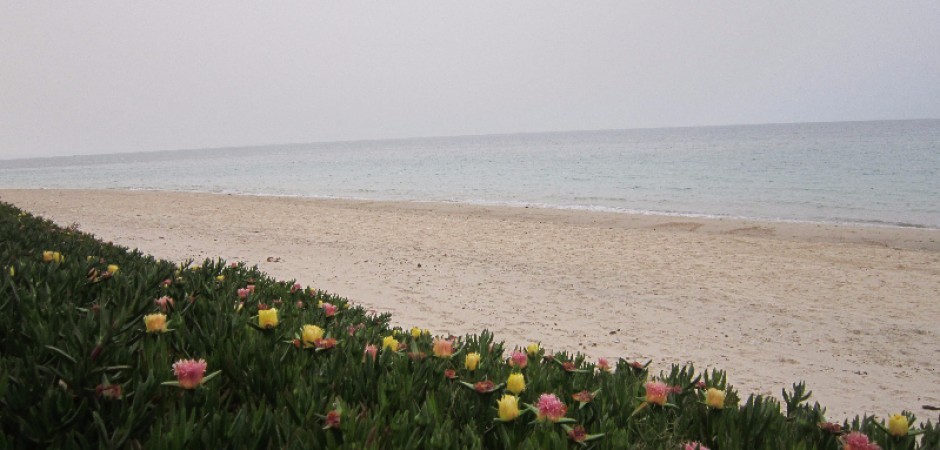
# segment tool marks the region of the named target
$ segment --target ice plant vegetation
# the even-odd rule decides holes
[[[302,339],[304,347],[308,348],[316,346],[317,342],[323,338],[324,334],[324,330],[318,326],[308,324],[303,326],[302,333]]]
[[[435,341],[426,330],[396,328],[392,316],[360,307],[337,295],[272,279],[255,267],[215,260],[179,264],[160,260],[107,243],[76,230],[67,233],[50,222],[24,214],[9,205],[0,206],[0,449],[54,448],[563,448],[693,450],[697,447],[719,449],[872,450],[878,443],[887,450],[934,450],[940,447],[940,429],[928,418],[919,422],[910,412],[883,418],[860,416],[840,424],[828,422],[825,408],[811,401],[802,383],[784,392],[783,400],[756,394],[741,398],[724,371],[642,361],[631,364],[612,355],[608,361],[531,345],[513,349],[487,331],[438,340],[438,354],[443,354],[440,341],[451,341],[450,357],[433,357]],[[144,333],[163,329],[156,314],[164,314],[163,324],[175,328],[171,337]],[[265,314],[276,314],[277,327],[259,333]],[[120,266],[119,276],[104,277],[110,264]],[[87,259],[66,258],[62,255],[95,255]],[[328,319],[326,304],[338,308]]]
[[[177,378],[180,387],[184,389],[194,389],[202,384],[207,368],[207,362],[203,359],[196,360],[194,359],[184,359],[176,362],[171,366],[174,374]]]
[[[513,373],[509,375],[506,383],[507,385],[507,390],[513,394],[518,395],[525,390],[526,383],[525,382],[525,376],[521,373]]]
[[[395,337],[390,335],[385,337],[382,342],[383,350],[397,351],[399,347],[399,341]]]
[[[370,344],[365,347],[363,352],[364,358],[364,360],[367,355],[372,361],[375,361],[376,357],[377,357],[378,349],[375,345]]]
[[[668,395],[670,388],[665,383],[657,381],[650,381],[645,384],[646,393],[645,398],[648,403],[662,406],[666,404]]]
[[[465,368],[471,372],[476,370],[479,364],[481,357],[480,353],[476,352],[470,352],[465,357]]]
[[[436,357],[443,358],[449,358],[453,355],[454,351],[453,344],[453,340],[437,338],[433,342],[433,353]]]
[[[536,356],[538,353],[540,349],[540,347],[538,343],[531,343],[526,346],[526,351],[528,355],[532,356]]]
[[[276,308],[271,308],[267,309],[258,311],[258,326],[261,328],[268,329],[276,327],[279,324],[278,311]]]
[[[512,421],[519,417],[520,413],[518,401],[518,397],[508,394],[504,394],[498,401],[498,414],[499,420],[506,422]]]
[[[143,317],[147,333],[159,333],[167,331],[167,318],[165,314],[159,313],[150,314]]]
[[[48,262],[61,263],[65,261],[65,257],[61,253],[57,251],[43,251],[42,258],[43,262]]]
[[[887,429],[892,436],[899,437],[908,436],[910,426],[907,417],[901,414],[894,414],[889,417]]]
[[[567,408],[565,405],[556,395],[546,393],[540,395],[536,405],[537,411],[537,420],[546,421],[557,422],[564,417],[567,412]]]
[[[858,431],[847,434],[844,438],[844,450],[881,450],[880,446],[871,442],[868,436]]]
[[[714,388],[708,388],[705,393],[705,401],[706,405],[710,408],[717,409],[723,409],[725,402],[726,396],[725,391]]]
[[[528,358],[527,354],[519,351],[514,351],[510,356],[508,363],[511,367],[522,369],[526,367],[528,363]]]
[[[153,301],[163,312],[167,312],[168,308],[173,306],[174,303],[174,299],[168,296],[163,296]]]

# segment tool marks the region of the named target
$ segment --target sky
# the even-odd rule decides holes
[[[0,0],[0,159],[384,138],[761,123],[940,118],[940,2],[935,0],[875,1],[567,1],[309,1],[253,2],[221,1],[104,2]]]

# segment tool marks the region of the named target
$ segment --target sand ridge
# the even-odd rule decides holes
[[[940,406],[940,324],[940,230],[801,224],[434,203],[372,202],[143,191],[0,190],[0,199],[65,225],[77,223],[82,231],[171,261],[220,257],[257,265],[273,276],[325,289],[380,312],[391,312],[396,324],[458,335],[488,329],[512,346],[539,340],[546,348],[653,362],[653,371],[668,370],[669,364],[693,362],[699,368],[715,367],[729,370],[729,380],[741,393],[777,394],[792,383],[803,379],[834,420],[865,413],[883,416],[908,408],[924,419],[934,416],[921,405]]]

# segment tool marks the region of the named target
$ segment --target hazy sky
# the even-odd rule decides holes
[[[392,137],[752,123],[921,118],[940,118],[940,1],[622,1],[358,1],[238,2],[232,1],[88,2],[0,0],[0,158],[63,155]]]

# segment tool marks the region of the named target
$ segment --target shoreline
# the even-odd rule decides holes
[[[556,205],[534,202],[435,200],[391,199],[375,199],[363,197],[312,196],[297,194],[278,194],[239,192],[225,192],[198,190],[181,190],[153,188],[29,188],[0,186],[0,191],[98,191],[176,193],[187,194],[291,199],[333,202],[342,202],[383,203],[405,205],[414,204],[453,205],[469,207],[523,209],[560,211],[576,214],[609,214],[636,217],[645,217],[665,219],[684,219],[708,221],[733,221],[749,223],[765,223],[770,225],[789,224],[800,226],[818,226],[854,229],[887,229],[940,231],[940,225],[931,225],[903,222],[889,222],[878,220],[859,221],[843,220],[821,220],[763,217],[754,217],[700,213],[688,213],[630,209],[597,205]],[[940,244],[927,248],[940,250]]]
[[[908,408],[924,418],[932,417],[921,405],[940,405],[940,373],[933,363],[940,354],[940,332],[931,319],[940,315],[940,230],[644,215],[608,212],[443,203],[319,199],[137,190],[2,190],[0,200],[66,225],[73,223],[98,237],[172,261],[210,257],[256,264],[271,276],[319,287],[379,312],[392,312],[393,323],[458,335],[490,329],[510,347],[540,340],[546,349],[583,352],[591,358],[653,359],[652,371],[669,370],[669,364],[693,362],[698,369],[719,368],[729,372],[729,381],[743,395],[765,392],[778,397],[781,390],[802,379],[834,420],[865,413],[883,416]]]
[[[605,207],[558,206],[533,203],[470,202],[429,200],[399,200],[338,197],[219,192],[141,188],[137,189],[109,188],[100,189],[70,188],[0,188],[0,195],[4,192],[56,191],[81,193],[112,192],[199,195],[306,201],[340,205],[380,208],[385,204],[391,209],[411,211],[429,211],[453,213],[461,209],[474,213],[481,213],[527,220],[525,215],[516,214],[524,209],[531,217],[585,226],[588,221],[571,216],[588,216],[593,222],[627,229],[664,227],[710,234],[738,234],[813,242],[870,244],[883,247],[914,250],[940,251],[940,227],[904,223],[816,221],[776,218],[751,218],[747,217],[623,210]]]

